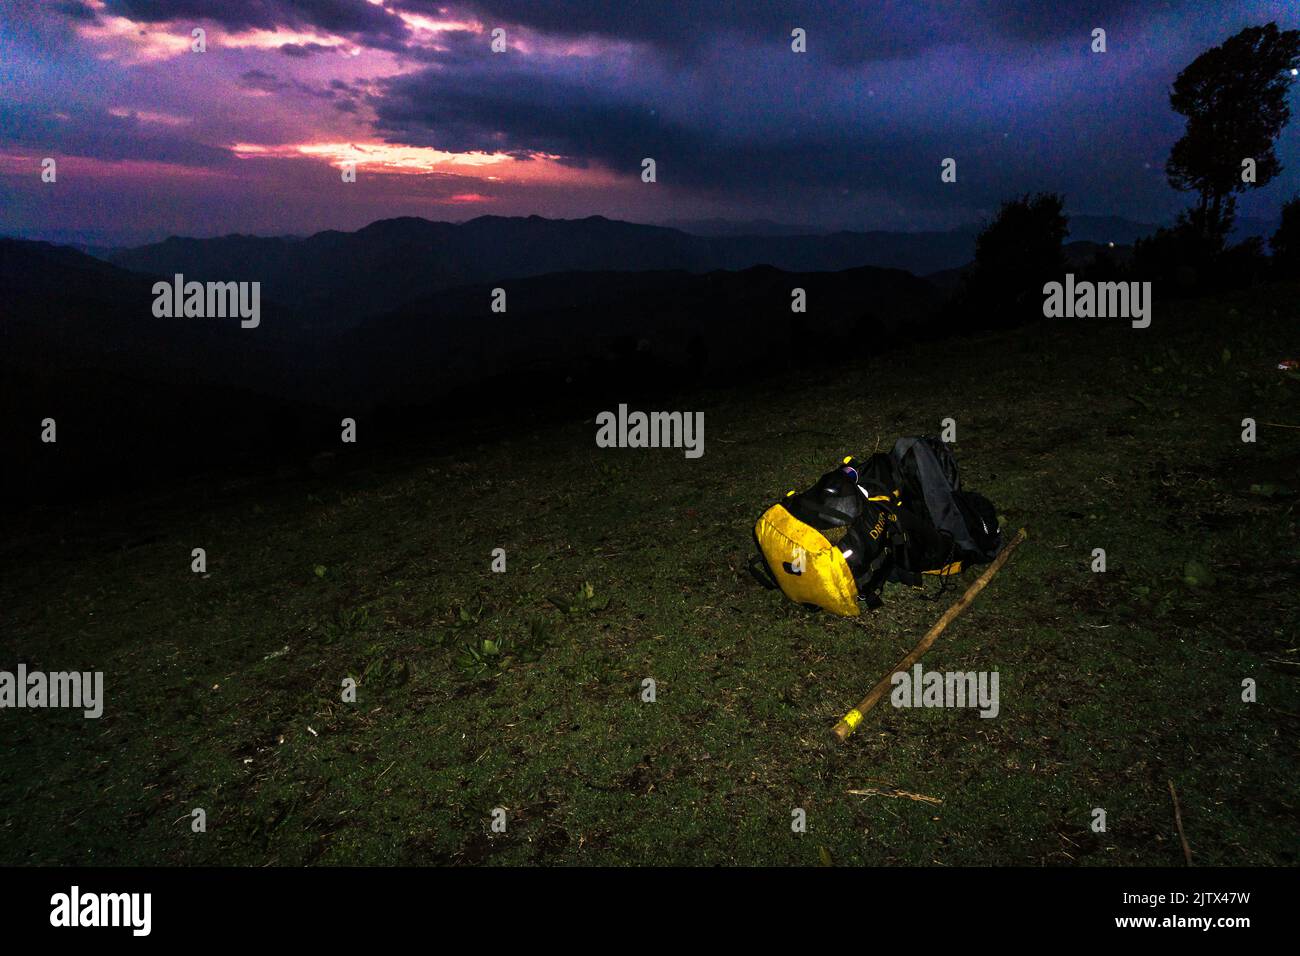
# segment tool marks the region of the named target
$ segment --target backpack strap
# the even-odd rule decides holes
[[[776,590],[779,586],[763,555],[756,529],[751,533],[757,553],[752,554],[748,563],[748,571],[761,586],[769,590]]]
[[[868,505],[864,517],[874,509],[884,512],[886,516],[885,524],[889,540],[855,580],[862,600],[872,609],[882,605],[879,593],[887,579],[899,571],[901,556],[905,554],[906,538],[892,512],[894,504],[889,495],[871,496],[863,489]]]
[[[750,573],[760,585],[769,590],[775,590],[779,587],[767,563],[759,553],[751,556],[748,566]]]

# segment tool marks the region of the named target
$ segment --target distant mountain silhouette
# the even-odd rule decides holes
[[[1154,223],[1138,222],[1115,216],[1074,215],[1069,218],[1069,240],[1097,243],[1104,246],[1113,241],[1117,246],[1133,244],[1136,240],[1152,236],[1158,228],[1173,226],[1173,221]],[[1234,242],[1252,236],[1266,236],[1277,230],[1280,220],[1261,218],[1237,217],[1232,235]]]
[[[669,220],[662,224],[695,235],[714,237],[757,236],[807,236],[833,234],[833,230],[804,225],[793,225],[764,220],[734,221],[714,218],[697,220]],[[1074,215],[1070,218],[1071,240],[1099,243],[1130,244],[1138,238],[1151,235],[1158,228],[1157,224],[1133,221],[1117,216]],[[971,223],[951,230],[920,232],[878,230],[868,234],[904,237],[944,237],[940,242],[946,247],[949,238],[956,237],[969,244],[963,260],[953,267],[958,268],[973,257],[974,238],[982,230],[982,223]],[[919,258],[916,267],[898,266],[922,274],[930,271]],[[886,265],[882,261],[863,264]]]
[[[1126,265],[1133,260],[1133,245],[1127,244],[1083,240],[1066,242],[1061,248],[1067,269],[1080,270],[1093,266],[1099,255],[1105,255],[1113,262]],[[954,295],[962,286],[962,280],[974,270],[974,263],[968,263],[962,267],[930,273],[923,278],[945,296]],[[1111,234],[1115,234],[1116,230],[1111,229]]]
[[[297,459],[336,445],[340,417],[357,414],[401,442],[422,430],[443,437],[485,412],[510,421],[564,407],[567,415],[667,391],[683,384],[781,374],[828,375],[845,358],[882,351],[904,337],[934,336],[971,323],[959,306],[945,304],[969,268],[974,231],[703,237],[668,228],[608,220],[481,217],[459,225],[407,218],[380,221],[355,232],[324,232],[309,237],[174,239],[97,258],[69,247],[0,238],[0,401],[8,410],[0,437],[30,489],[131,484],[210,467]],[[261,327],[242,330],[237,319],[154,317],[152,284],[180,272],[190,281],[260,281]],[[1075,217],[1065,251],[1068,268],[1083,271],[1098,258],[1128,262],[1132,240],[1155,228],[1111,217]],[[861,264],[870,261],[942,264],[921,279],[905,270]],[[39,423],[47,416],[60,421],[58,450],[39,443]],[[507,312],[492,311],[494,289],[506,289]],[[805,314],[790,309],[796,287],[808,296]]]
[[[337,417],[293,397],[320,387],[309,382],[303,358],[313,337],[301,336],[292,313],[273,302],[262,302],[262,325],[257,331],[240,329],[238,319],[157,319],[152,313],[154,277],[128,272],[74,250],[38,242],[0,239],[0,407],[0,444],[11,467],[0,470],[0,508],[46,498],[92,496],[113,489],[163,481],[206,468],[228,468],[255,462],[259,467],[336,433]],[[58,442],[41,442],[42,421],[54,419]]]
[[[1153,235],[1160,226],[1156,224],[1137,222],[1116,216],[1099,216],[1082,215],[1069,217],[1067,242],[1089,242],[1104,246],[1112,242],[1117,246],[1130,245],[1138,239]]]
[[[210,381],[257,388],[269,382],[283,383],[291,365],[289,345],[298,350],[311,341],[294,311],[264,296],[261,301],[262,335],[240,329],[238,319],[155,318],[153,286],[158,277],[125,270],[65,246],[0,238],[0,335],[5,345],[0,364],[48,371],[94,367],[183,383]]]
[[[835,271],[871,265],[923,273],[961,265],[970,258],[973,237],[958,233],[833,233],[828,235],[701,237],[673,229],[594,217],[578,220],[484,216],[459,225],[416,218],[381,220],[353,233],[327,231],[302,239],[231,236],[209,239],[170,238],[160,243],[113,252],[108,260],[126,268],[159,275],[184,274],[188,280],[261,280],[265,294],[313,313],[324,328],[348,327],[363,317],[385,313],[409,301],[460,285],[507,282],[531,276],[574,271],[681,271],[699,273],[767,265],[792,272]]]
[[[949,231],[798,233],[798,227],[764,221],[730,224],[718,219],[681,223],[704,234],[595,216],[579,220],[485,216],[459,224],[408,217],[377,221],[355,232],[325,231],[305,238],[234,235],[209,239],[178,238],[106,254],[107,261],[136,271],[167,276],[182,272],[188,280],[261,280],[265,295],[300,307],[317,329],[338,330],[449,288],[480,283],[501,284],[532,276],[579,271],[622,272],[681,271],[698,274],[766,265],[791,272],[839,271],[867,266],[902,269],[920,276],[961,267],[971,262],[978,225]],[[1156,226],[1113,217],[1072,217],[1070,240],[1126,244],[1155,231]],[[735,234],[750,228],[763,234]]]
[[[565,407],[567,414],[669,391],[683,384],[777,375],[802,367],[815,379],[856,354],[883,351],[898,337],[923,335],[941,300],[933,285],[906,272],[867,267],[835,272],[790,273],[765,265],[739,271],[564,272],[510,280],[505,314],[491,311],[496,280],[440,289],[354,324],[341,323],[321,300],[305,311],[263,295],[260,327],[244,330],[236,318],[159,318],[152,315],[154,275],[124,269],[69,248],[0,238],[0,401],[9,412],[0,423],[0,445],[18,466],[5,473],[21,495],[94,491],[249,463],[301,462],[323,448],[337,448],[340,417],[362,416],[370,436],[400,441],[472,428],[480,414],[514,422]],[[327,234],[303,240],[219,240],[216,247],[241,256],[258,247],[304,264],[293,244],[354,245],[355,234]],[[358,295],[395,280],[382,254],[373,254],[369,270],[351,268]],[[187,279],[261,280],[235,256],[214,273],[182,265]],[[425,236],[431,223],[406,220],[376,225],[385,238],[404,230]],[[42,444],[39,425],[47,416],[58,421],[59,444]],[[807,312],[791,310],[793,290],[805,290]],[[617,241],[645,235],[608,224]],[[520,254],[542,261],[546,250],[530,245]],[[476,226],[499,237],[499,222]]]
[[[677,219],[664,220],[660,225],[695,235],[708,237],[825,235],[838,230],[805,225],[782,223],[767,219],[731,220],[720,218],[710,218],[697,220]]]

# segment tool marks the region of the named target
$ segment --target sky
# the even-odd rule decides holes
[[[1168,88],[1184,65],[1244,27],[1274,21],[1284,28],[1300,28],[1300,3],[1290,0],[951,0],[947,2],[708,0],[466,0],[3,0],[0,4],[0,234],[111,245],[151,241],[170,235],[307,234],[406,215],[459,222],[480,215],[604,216],[643,222],[702,219],[771,220],[823,229],[948,229],[987,219],[1004,199],[1041,189],[1062,192],[1069,212],[1165,223],[1192,200],[1167,185],[1164,162],[1184,123],[1168,106]],[[1277,144],[1283,175],[1240,200],[1241,215],[1271,218],[1300,187],[1300,103],[1295,120]],[[957,182],[940,181],[945,158],[956,159]],[[643,159],[655,159],[656,183],[642,182]],[[1091,51],[1095,28],[1106,30],[1106,53]],[[41,181],[45,158],[56,160],[56,182]],[[806,53],[791,50],[795,29],[804,30]],[[204,30],[205,52],[193,51],[193,30]],[[341,169],[355,161],[357,182],[343,182]]]

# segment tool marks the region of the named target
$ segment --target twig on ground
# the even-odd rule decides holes
[[[956,618],[974,599],[988,583],[1028,534],[1023,527],[1002,549],[993,561],[927,633],[916,647],[873,687],[866,697],[833,727],[833,734],[842,742],[849,737],[868,711],[873,708],[890,686],[892,675],[908,669],[925,654],[952,620]]]
[[[882,796],[894,798],[905,798],[940,806],[943,802],[941,798],[915,793],[895,788],[891,790],[882,790],[874,788],[866,789],[851,789],[845,792],[852,795],[869,796]]]
[[[1179,801],[1173,781],[1169,779],[1168,784],[1173,802],[1176,826],[1180,839],[1186,862],[1188,866],[1192,866],[1192,853],[1184,832],[1181,816]]]

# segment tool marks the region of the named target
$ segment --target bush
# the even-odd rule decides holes
[[[1151,238],[1138,240],[1134,253],[1133,278],[1142,281],[1151,281],[1159,294],[1178,296],[1216,292],[1247,287],[1261,281],[1269,268],[1261,239],[1253,237],[1228,247],[1222,225],[1193,209],[1181,213],[1174,228],[1160,228]]]
[[[1068,233],[1068,221],[1063,212],[1064,199],[1058,194],[1041,193],[1031,197],[1027,195],[1003,203],[996,217],[977,237],[974,268],[967,278],[963,306],[971,323],[983,326],[1004,326],[1042,318],[1043,284],[1061,279],[1065,270],[1061,244]]]
[[[1273,259],[1273,268],[1280,277],[1287,278],[1300,277],[1300,196],[1296,196],[1282,206],[1280,226],[1270,239]]]

